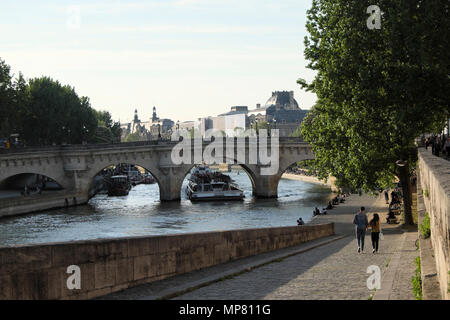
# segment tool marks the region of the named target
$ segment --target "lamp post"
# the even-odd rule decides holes
[[[256,130],[256,135],[259,136],[258,124],[258,120],[256,118],[255,122]]]
[[[65,143],[67,142],[63,140],[66,140],[66,137],[65,132],[66,134],[65,130],[66,128],[67,127],[63,126],[62,127],[63,134],[62,135],[63,137],[61,141],[62,144]]]
[[[277,123],[276,119],[273,120],[274,124],[274,128],[276,131],[276,121]]]
[[[158,138],[160,141],[161,137],[161,126],[158,122]]]

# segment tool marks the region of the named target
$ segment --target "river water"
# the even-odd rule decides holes
[[[170,234],[180,233],[285,226],[295,226],[297,218],[302,217],[305,222],[311,219],[313,208],[326,206],[332,190],[326,186],[299,181],[282,179],[278,188],[278,199],[253,199],[251,181],[243,170],[233,170],[230,175],[245,192],[245,201],[190,203],[184,192],[187,179],[184,183],[181,202],[161,203],[159,199],[159,188],[157,184],[149,185],[139,185],[133,188],[127,197],[110,197],[100,194],[91,199],[88,205],[64,209],[51,210],[40,213],[0,219],[0,245],[10,245],[121,237]]]

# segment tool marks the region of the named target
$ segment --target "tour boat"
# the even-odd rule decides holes
[[[121,175],[119,176],[112,176],[108,185],[108,196],[124,196],[128,195],[131,188],[130,182],[127,175]]]
[[[226,200],[241,200],[245,197],[243,190],[240,189],[238,185],[234,183],[230,177],[219,172],[211,171],[207,166],[197,166],[193,171],[189,179],[189,182],[186,188],[186,194],[191,201],[203,201]]]
[[[142,182],[144,184],[154,184],[156,182],[154,178],[151,174],[147,173],[145,174],[144,174]]]

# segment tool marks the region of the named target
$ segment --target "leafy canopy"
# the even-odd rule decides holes
[[[368,30],[366,22],[369,17],[365,10],[374,1],[356,0],[314,0],[308,14],[306,27],[309,34],[305,39],[305,56],[310,62],[307,67],[317,72],[311,84],[300,78],[297,82],[306,90],[316,93],[318,99],[316,104],[303,122],[301,132],[304,140],[311,143],[316,157],[316,168],[321,178],[326,178],[330,174],[336,177],[338,183],[353,188],[371,191],[388,186],[399,173],[395,164],[396,160],[407,160],[413,164],[415,160],[414,139],[424,133],[442,130],[450,113],[448,94],[450,90],[449,65],[449,2],[445,0],[426,1],[420,0],[378,0],[382,12],[381,29]]]

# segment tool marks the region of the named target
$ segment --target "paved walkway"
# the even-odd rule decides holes
[[[353,299],[368,300],[376,291],[367,289],[368,267],[374,265],[379,267],[381,272],[381,289],[376,292],[375,299],[413,299],[411,279],[414,273],[414,258],[418,255],[414,243],[418,233],[413,230],[408,232],[397,226],[382,224],[384,238],[380,243],[379,254],[371,254],[370,234],[366,235],[366,253],[358,254],[352,221],[354,215],[362,204],[371,212],[379,212],[383,222],[387,207],[383,198],[353,195],[344,203],[330,211],[329,215],[316,217],[311,224],[335,222],[337,236],[317,240],[313,242],[233,262],[130,289],[103,298],[110,299],[154,299],[159,298],[190,299],[217,299],[221,300],[264,299]]]

